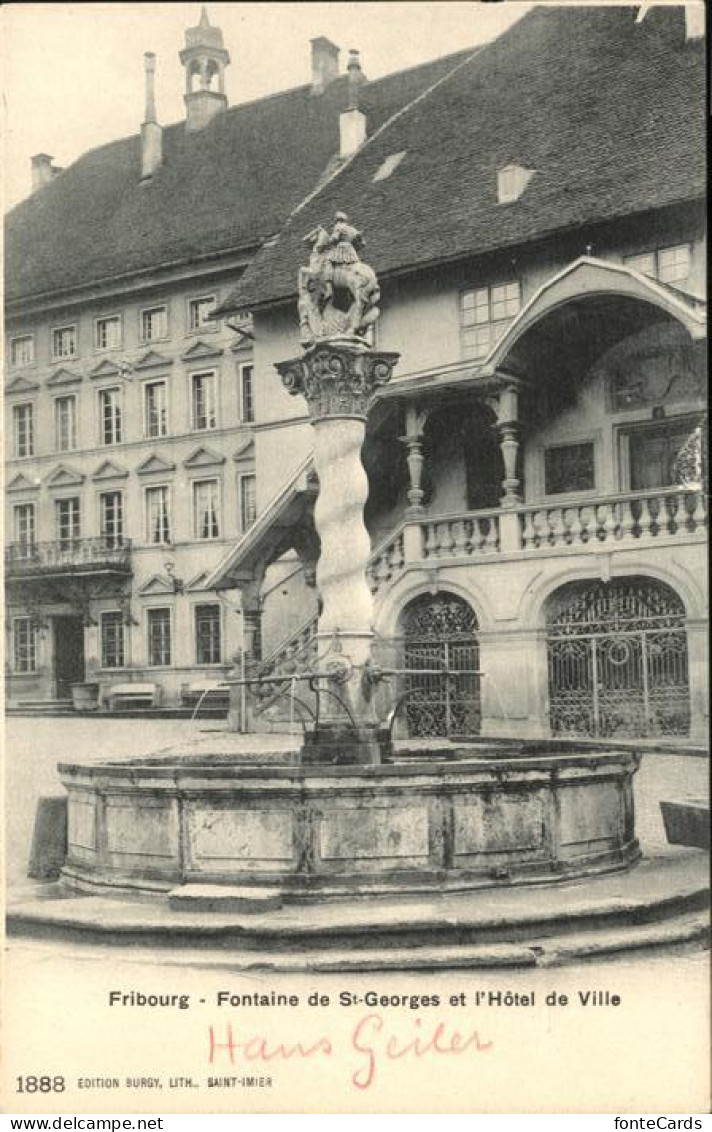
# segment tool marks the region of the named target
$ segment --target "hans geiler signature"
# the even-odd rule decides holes
[[[362,1016],[352,1030],[348,1039],[348,1053],[352,1056],[350,1080],[355,1088],[365,1090],[371,1087],[382,1069],[388,1062],[482,1054],[492,1049],[494,1043],[481,1037],[476,1029],[463,1033],[443,1021],[431,1020],[425,1025],[419,1017],[412,1020],[410,1033],[406,1036],[393,1034],[387,1027],[381,1014],[373,1012]],[[209,1026],[209,1065],[214,1066],[234,1066],[243,1062],[271,1064],[281,1061],[319,1059],[341,1056],[341,1051],[336,1048],[334,1039],[324,1033],[313,1041],[293,1040],[287,1042],[258,1034],[246,1035],[227,1023],[218,1027]]]

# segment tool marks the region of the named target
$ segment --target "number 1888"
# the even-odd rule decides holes
[[[65,1091],[65,1077],[56,1075],[54,1076],[37,1076],[29,1075],[16,1077],[16,1091],[20,1093],[38,1093],[61,1092]]]

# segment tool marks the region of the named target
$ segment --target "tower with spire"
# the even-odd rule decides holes
[[[227,106],[227,97],[225,93],[224,71],[230,60],[228,51],[224,48],[222,30],[210,24],[206,8],[202,6],[199,25],[186,29],[185,35],[186,45],[180,53],[180,60],[186,71],[186,92],[184,97],[186,106],[186,129],[191,131],[202,129]]]

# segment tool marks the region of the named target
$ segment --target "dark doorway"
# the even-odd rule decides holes
[[[65,699],[71,697],[71,684],[83,682],[85,678],[84,629],[82,617],[56,617],[53,622],[54,636],[54,668],[55,694],[57,699]]]
[[[688,419],[682,422],[671,420],[660,426],[634,430],[630,434],[631,490],[649,490],[686,483],[685,472],[701,458],[694,453],[701,448],[702,433],[696,421]],[[700,478],[701,473],[689,478]]]
[[[500,446],[493,414],[483,406],[468,412],[462,423],[463,446],[466,478],[467,506],[468,510],[478,510],[499,507],[502,494],[502,484],[504,476],[504,470]]]

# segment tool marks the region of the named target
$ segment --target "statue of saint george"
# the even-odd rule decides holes
[[[364,242],[360,231],[351,225],[345,212],[337,212],[331,234],[319,225],[304,238],[310,249],[309,265],[300,268],[298,280],[300,328],[302,343],[306,348],[323,339],[334,336],[362,337],[369,326],[374,324],[379,314],[378,305],[380,290],[375,271],[360,259],[359,251]]]

